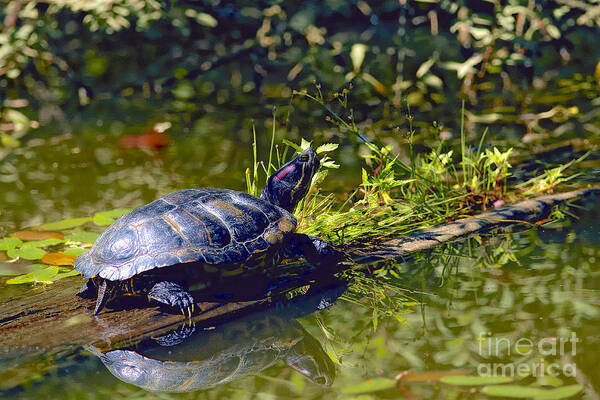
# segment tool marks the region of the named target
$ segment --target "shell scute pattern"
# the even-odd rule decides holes
[[[199,204],[195,206],[190,205],[184,205],[168,215],[176,222],[191,245],[195,247],[207,247],[223,248],[231,242],[231,234],[227,228],[220,219],[205,209]]]
[[[296,225],[295,218],[288,212],[247,194],[225,189],[206,188],[186,190],[169,194],[120,218],[102,234],[89,252],[76,261],[76,267],[86,277],[98,276],[111,280],[122,280],[151,269],[181,263],[197,261],[209,264],[223,264],[243,262],[255,253],[265,251],[272,245],[282,241],[284,233],[294,230]]]

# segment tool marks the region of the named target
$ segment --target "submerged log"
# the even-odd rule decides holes
[[[124,307],[103,312],[97,316],[93,315],[94,301],[77,297],[75,293],[85,280],[80,277],[65,278],[49,286],[27,287],[23,286],[2,289],[0,296],[0,351],[6,354],[5,360],[12,360],[17,363],[23,361],[22,355],[27,355],[27,360],[45,353],[56,353],[79,346],[93,343],[103,348],[115,348],[125,343],[132,343],[150,336],[156,336],[176,328],[185,320],[182,315],[164,313],[159,307],[142,306]],[[401,238],[388,240],[361,248],[348,250],[355,262],[343,266],[350,268],[358,265],[386,259],[400,259],[415,251],[430,249],[440,244],[460,238],[515,223],[530,223],[546,218],[554,206],[575,200],[600,195],[600,188],[591,188],[536,198],[501,207],[467,218],[407,235]],[[203,312],[192,318],[197,327],[208,329],[212,325],[241,314],[268,307],[269,300],[253,300],[225,303],[198,303]],[[302,268],[302,264],[292,264],[293,268]]]

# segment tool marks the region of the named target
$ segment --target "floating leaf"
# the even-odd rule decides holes
[[[21,275],[11,279],[7,280],[6,284],[11,284],[36,283],[52,283],[54,278],[59,273],[59,268],[55,266],[51,266],[43,269],[37,270],[24,275]]]
[[[116,219],[123,215],[129,213],[134,209],[126,208],[120,208],[122,209],[117,209],[100,212],[96,213],[93,218],[94,224],[101,226],[110,225]]]
[[[396,381],[392,379],[384,378],[375,378],[356,385],[349,386],[342,389],[341,392],[347,394],[358,394],[384,390],[391,389],[396,387]]]
[[[562,385],[563,383],[562,379],[559,378],[551,375],[545,375],[537,378],[537,383],[543,386],[547,386],[558,387]]]
[[[9,234],[10,237],[14,237],[23,240],[29,241],[51,239],[62,239],[64,236],[64,234],[57,232],[51,232],[29,231],[20,231]]]
[[[26,247],[10,249],[7,252],[8,256],[12,258],[20,258],[28,260],[36,260],[41,258],[47,252],[37,247],[26,246]]]
[[[51,238],[51,239],[40,240],[24,242],[21,246],[22,247],[44,247],[56,245],[64,242],[64,240],[62,239]]]
[[[77,270],[73,269],[67,271],[58,273],[54,278],[53,280],[55,281],[60,279],[72,276],[80,275],[80,274]]]
[[[466,375],[466,371],[436,371],[414,372],[407,371],[399,374],[396,378],[397,381],[404,382],[425,382],[438,381],[445,377],[452,376],[462,376]]]
[[[339,144],[335,143],[327,143],[320,146],[316,149],[316,153],[318,154],[335,150],[339,147]]]
[[[38,269],[48,267],[44,264],[35,264],[25,265],[18,263],[0,263],[0,276],[13,276],[31,272]]]
[[[582,390],[582,385],[571,385],[553,389],[545,389],[516,385],[491,385],[483,388],[482,392],[491,396],[497,396],[513,398],[530,398],[552,400],[564,399],[573,396]]]
[[[62,251],[62,253],[67,255],[78,256],[84,252],[86,251],[86,249],[80,248],[70,248]]]
[[[104,226],[112,224],[114,221],[114,219],[109,217],[98,214],[95,214],[93,218],[93,223],[96,225],[100,226]]]
[[[584,386],[576,384],[577,385],[570,385],[548,390],[544,390],[545,393],[535,397],[536,400],[555,400],[568,398],[573,396],[580,392]]]
[[[69,234],[66,238],[66,239],[77,242],[87,243],[91,244],[94,243],[100,234],[95,232],[79,231],[73,231],[73,232]]]
[[[19,246],[23,243],[20,239],[12,237],[7,237],[0,240],[0,250],[10,250],[15,248]]]
[[[73,255],[69,255],[62,253],[46,253],[41,259],[43,263],[54,265],[70,265],[74,262],[77,257]]]
[[[109,210],[97,213],[97,215],[101,215],[109,217],[115,219],[120,217],[134,210],[131,208],[120,208],[118,209]]]
[[[87,222],[92,220],[92,217],[87,217],[83,218],[73,218],[41,225],[36,228],[44,230],[61,230],[68,229],[80,226]]]
[[[500,376],[447,376],[440,379],[441,382],[448,384],[462,386],[468,386],[485,385],[505,383],[512,382],[514,379],[510,377]]]

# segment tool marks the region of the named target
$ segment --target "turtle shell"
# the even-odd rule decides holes
[[[120,217],[99,237],[90,250],[81,254],[74,263],[76,269],[86,278],[97,276],[110,280],[123,280],[148,270],[188,262],[199,262],[209,264],[219,264],[242,263],[276,245],[281,243],[286,233],[294,231],[296,227],[296,220],[292,214],[281,208],[245,193],[227,189],[201,188],[174,192]]]

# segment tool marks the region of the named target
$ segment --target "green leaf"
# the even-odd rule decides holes
[[[33,241],[28,241],[22,244],[21,248],[28,247],[44,247],[56,245],[64,242],[66,240],[62,239],[50,238],[52,239],[48,239]]]
[[[329,159],[322,162],[321,161],[321,166],[327,168],[331,168],[336,169],[340,167],[340,165],[335,163],[335,161]]]
[[[485,385],[505,383],[512,382],[514,379],[510,377],[500,376],[448,376],[441,378],[441,382],[452,385],[463,386],[468,386]]]
[[[392,379],[386,378],[377,378],[369,380],[362,383],[342,388],[341,393],[348,394],[357,394],[366,393],[384,390],[391,389],[396,387],[396,381]]]
[[[114,219],[103,215],[97,214],[95,214],[93,218],[93,222],[95,225],[102,226],[106,226],[112,224],[114,221]]]
[[[316,149],[316,153],[318,154],[335,150],[339,147],[339,144],[335,143],[327,143],[320,146]]]
[[[92,244],[96,241],[100,234],[95,232],[79,231],[74,231],[64,238],[75,242],[79,242]]]
[[[120,209],[116,209],[99,212],[94,215],[98,216],[107,217],[112,219],[116,219],[134,210],[131,208],[118,208]]]
[[[9,284],[13,284],[34,283],[52,283],[57,274],[58,274],[59,268],[55,266],[51,266],[43,269],[37,270],[24,275],[21,275],[14,278],[10,279],[5,283]]]
[[[296,151],[300,152],[304,149],[298,145],[288,140],[284,139],[281,141],[286,145],[295,149]]]
[[[562,379],[559,378],[551,375],[545,375],[537,378],[537,384],[544,386],[548,386],[557,387],[561,386],[563,383]]]
[[[0,251],[4,251],[13,249],[19,246],[23,243],[23,241],[17,238],[11,237],[6,237],[0,240]]]
[[[53,280],[56,281],[60,279],[72,276],[80,275],[80,274],[77,270],[73,269],[72,269],[65,272],[61,272],[56,275]]]
[[[61,230],[68,229],[80,226],[87,222],[93,219],[90,217],[86,217],[84,218],[73,218],[41,225],[37,228],[43,230]]]
[[[307,141],[303,138],[302,137],[300,146],[302,150],[306,150],[311,144],[311,142]]]
[[[538,400],[555,400],[568,398],[573,396],[580,392],[584,386],[576,384],[577,385],[570,385],[548,390],[544,390],[544,394],[536,396],[535,399]]]
[[[48,267],[46,264],[36,264],[24,265],[12,263],[0,263],[0,276],[13,276],[31,272],[37,269]]]
[[[132,211],[134,209],[128,208],[121,208],[119,209],[109,210],[96,213],[93,218],[94,224],[101,226],[109,225],[113,223],[115,219],[119,218],[119,217]]]
[[[63,251],[61,251],[65,254],[70,255],[80,256],[79,255],[86,251],[86,249],[80,248],[70,248]]]
[[[35,247],[26,246],[21,248],[11,249],[7,251],[7,255],[12,258],[20,258],[28,260],[36,260],[41,258],[47,252],[39,248]]]
[[[571,385],[553,389],[545,389],[516,385],[491,385],[483,388],[482,392],[488,395],[513,398],[531,398],[549,400],[555,400],[567,398],[573,396],[582,390],[582,385]]]

